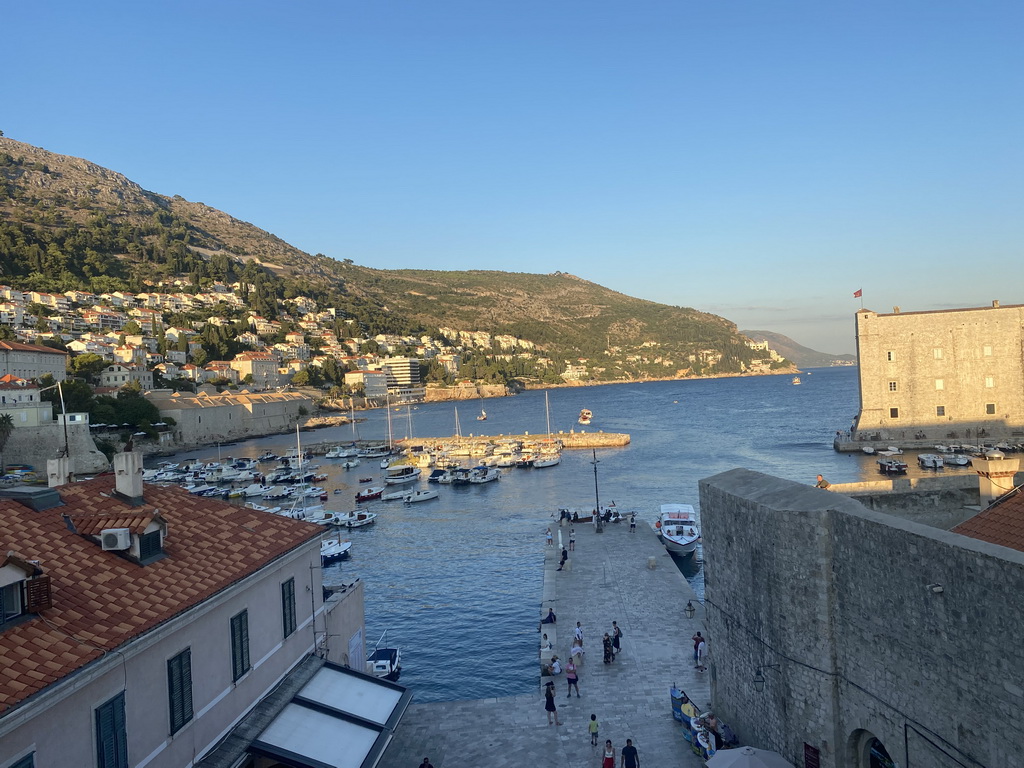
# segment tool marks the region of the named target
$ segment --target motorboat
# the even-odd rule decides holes
[[[501,475],[500,471],[495,468],[483,466],[476,466],[470,472],[468,478],[469,483],[480,484],[492,482],[500,479]]]
[[[411,465],[401,465],[394,467],[390,467],[386,470],[384,481],[386,485],[392,485],[408,483],[419,479],[422,472],[421,468]]]
[[[340,465],[346,469],[354,468],[360,465],[360,458],[350,458]]]
[[[410,490],[407,488],[399,488],[399,489],[386,492],[381,494],[380,499],[382,501],[388,501],[403,500],[410,494]]]
[[[374,479],[371,475],[371,477],[363,477],[358,479],[359,484],[373,483]]]
[[[418,490],[405,496],[403,501],[406,503],[414,503],[439,498],[439,493],[437,489],[428,489],[426,490]]]
[[[353,448],[345,448],[341,446],[335,446],[328,451],[325,455],[325,458],[346,458],[355,457],[357,454],[357,450]]]
[[[969,456],[962,454],[949,454],[942,457],[945,464],[953,466],[971,466],[971,459]]]
[[[434,469],[431,473],[427,479],[429,483],[437,483],[441,482],[441,477],[445,475],[448,471],[441,469]]]
[[[918,455],[918,462],[922,468],[931,469],[942,469],[944,466],[944,460],[942,456],[937,454],[926,454],[928,453]]]
[[[685,504],[662,504],[660,510],[660,517],[656,524],[657,531],[668,551],[679,556],[690,556],[694,553],[700,534],[696,514],[693,506]]]
[[[561,458],[559,453],[549,453],[545,454],[541,454],[534,460],[533,465],[534,468],[541,468],[555,466],[560,463]]]
[[[908,466],[905,462],[889,457],[877,459],[879,471],[885,474],[906,474]]]
[[[376,445],[367,446],[358,452],[358,456],[362,458],[381,458],[390,455],[390,450],[387,445],[382,444]]]
[[[375,645],[374,649],[368,656],[366,667],[367,673],[376,677],[392,681],[399,679],[401,669],[401,655],[399,647],[388,647],[387,638],[387,631],[385,631]]]
[[[272,514],[277,514],[281,512],[282,508],[278,506],[269,507],[253,502],[247,502],[243,505],[247,508]]]
[[[356,502],[372,500],[380,498],[384,490],[384,486],[375,486],[373,487],[366,488],[355,494],[355,498]]]
[[[389,468],[390,464],[390,459],[388,458],[383,458],[380,462],[380,468],[385,470]]]
[[[277,500],[287,498],[292,494],[292,489],[281,486],[275,486],[265,489],[261,495],[264,500]]]
[[[257,457],[257,462],[261,463],[273,461],[277,461],[279,457],[275,454],[267,452]]]
[[[802,383],[799,377],[798,376],[794,376],[791,381],[792,385],[799,385]]]
[[[259,483],[253,483],[243,488],[243,495],[247,498],[262,496],[265,491],[267,490],[265,486]]]
[[[322,565],[345,558],[349,556],[351,547],[351,542],[342,540],[339,538],[322,539],[321,546],[321,557]]]
[[[337,521],[335,524],[341,527],[350,528],[363,527],[375,523],[378,516],[377,513],[369,512],[362,510],[355,510],[344,513],[337,513],[335,516]]]
[[[585,426],[591,424],[593,415],[591,410],[586,408],[582,408],[580,412],[578,419],[578,423]]]

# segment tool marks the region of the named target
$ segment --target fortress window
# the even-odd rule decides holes
[[[985,384],[986,388],[990,388],[994,387],[994,377],[990,376],[985,376]]]
[[[889,415],[891,419],[899,419],[899,411],[898,407],[893,407],[889,409]]]
[[[943,406],[936,406],[936,416],[945,416],[945,407]]]
[[[891,361],[889,362],[895,361],[896,357],[895,351],[890,350],[886,352],[886,357],[887,361]]]
[[[934,348],[933,350],[934,358],[937,359],[942,359],[943,357],[943,352],[942,348]]]
[[[889,392],[893,392],[897,391],[897,382],[895,381],[890,381],[888,384]]]
[[[938,391],[944,390],[944,380],[942,379],[936,379],[935,382],[935,389]]]
[[[987,415],[994,415],[996,412],[996,408],[994,403],[987,403],[985,407],[985,411]]]
[[[987,357],[988,356],[992,356],[992,347],[989,345],[984,345],[983,348],[983,355]]]

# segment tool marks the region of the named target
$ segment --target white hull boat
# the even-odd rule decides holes
[[[338,538],[326,539],[321,542],[321,559],[323,564],[342,559],[348,556],[351,548],[351,542],[342,540]]]
[[[475,484],[480,484],[492,482],[500,479],[501,473],[495,468],[479,466],[473,469],[470,473],[469,478],[469,482]]]
[[[922,468],[941,469],[944,467],[944,461],[943,457],[937,454],[919,454],[918,459],[919,463]]]
[[[430,489],[428,490],[418,490],[411,494],[407,494],[404,498],[405,503],[416,503],[438,498],[440,493],[435,489]]]
[[[560,462],[560,454],[543,454],[534,460],[533,464],[533,468],[544,468],[558,465]]]
[[[364,510],[356,510],[343,514],[336,514],[337,521],[336,525],[347,528],[353,528],[366,526],[375,523],[377,517],[377,513],[362,511]]]
[[[342,468],[349,469],[354,468],[360,465],[360,460],[357,458],[350,458],[341,464]]]
[[[401,669],[401,655],[399,647],[387,647],[386,630],[368,657],[366,667],[367,673],[376,677],[392,681],[399,679]]]
[[[669,552],[681,556],[689,556],[693,554],[700,535],[695,512],[691,505],[683,504],[662,504],[661,509],[661,515],[656,526],[663,543]]]
[[[410,493],[409,489],[405,488],[400,489],[381,494],[380,499],[382,501],[404,500]]]
[[[422,470],[418,467],[410,465],[404,465],[396,467],[388,468],[384,478],[385,485],[392,485],[408,483],[418,480],[422,474]]]

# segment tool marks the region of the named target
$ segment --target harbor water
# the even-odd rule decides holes
[[[594,455],[589,451],[564,451],[560,465],[542,469],[506,469],[500,481],[482,485],[440,486],[441,498],[408,506],[400,502],[371,502],[367,507],[380,513],[375,525],[343,532],[352,541],[351,558],[325,568],[326,584],[361,578],[366,586],[366,637],[371,646],[383,630],[403,651],[402,684],[410,686],[419,702],[522,694],[533,689],[537,679],[537,635],[545,528],[556,530],[557,508],[595,506]],[[575,422],[582,407],[593,411],[591,430],[630,433],[631,445],[597,451],[597,488],[601,503],[636,512],[643,524],[654,524],[660,504],[675,502],[698,505],[698,480],[740,466],[811,485],[819,472],[835,484],[879,478],[873,457],[832,451],[835,430],[848,428],[858,406],[856,368],[827,368],[804,372],[801,386],[792,386],[791,375],[635,383],[553,390],[537,391],[486,401],[487,421],[477,421],[481,402],[423,404],[357,413],[360,439],[387,439],[389,426],[394,438],[453,435],[457,406],[462,434],[545,434],[549,415],[552,432],[583,429]],[[382,476],[378,460],[363,460],[358,468],[343,470],[339,460],[315,459],[328,473],[329,509],[352,510],[360,478]],[[223,456],[256,456],[266,450],[279,454],[294,446],[294,438],[282,435],[220,448]],[[303,434],[303,443],[347,442],[355,435],[347,425]],[[703,595],[700,549],[694,559],[679,564],[698,595]],[[217,458],[209,449],[174,457]],[[425,478],[409,488],[427,488]]]

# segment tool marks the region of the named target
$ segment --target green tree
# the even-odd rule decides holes
[[[107,361],[102,357],[93,353],[84,353],[71,357],[68,363],[69,372],[73,375],[82,377],[88,380],[93,380],[107,365]]]
[[[7,443],[14,429],[14,421],[12,415],[8,413],[0,414],[0,474],[6,474],[5,463],[3,453]]]

